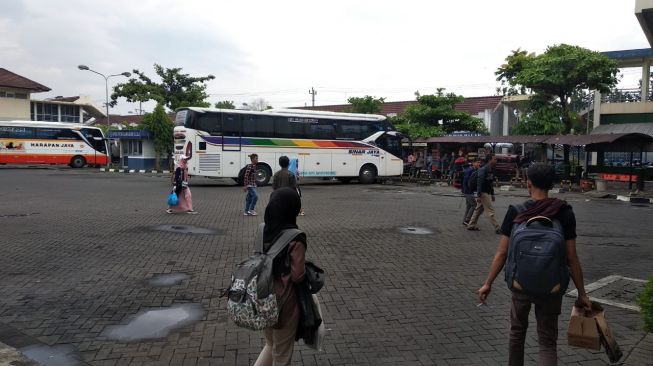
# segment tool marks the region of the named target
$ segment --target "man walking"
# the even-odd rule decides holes
[[[479,230],[477,223],[480,216],[483,211],[486,213],[497,234],[500,234],[500,228],[495,216],[495,212],[493,207],[493,203],[495,200],[493,184],[494,184],[494,171],[497,161],[496,156],[492,154],[488,154],[485,158],[485,165],[478,170],[476,188],[474,195],[476,203],[476,207],[467,227],[470,230]]]
[[[539,364],[547,366],[557,364],[558,317],[561,312],[562,297],[566,290],[570,275],[579,294],[575,306],[591,309],[591,304],[584,288],[583,274],[576,250],[576,222],[572,208],[564,201],[548,197],[548,190],[553,187],[554,168],[543,164],[535,164],[529,168],[527,184],[531,199],[520,206],[510,206],[501,227],[501,238],[485,283],[478,291],[480,302],[485,303],[491,291],[492,284],[504,265],[506,265],[506,282],[512,291],[511,320],[509,347],[509,365],[524,365],[524,347],[529,315],[533,303],[535,307],[539,347]],[[554,254],[548,262],[528,259],[530,252],[523,255],[514,254],[532,243],[527,241],[526,232],[531,235],[528,239],[532,240],[538,235],[556,239],[549,241],[537,240],[539,245],[532,246],[531,251],[539,251]],[[549,222],[529,231],[529,227],[540,224],[539,219]],[[535,258],[544,253],[534,253],[530,258]]]
[[[256,154],[249,155],[251,163],[246,166],[244,175],[243,180],[243,190],[247,193],[245,201],[245,207],[244,216],[256,216],[257,214],[254,210],[258,198],[256,190],[257,186],[256,181],[256,166],[258,162],[258,155]]]
[[[274,174],[272,178],[272,187],[274,191],[280,188],[287,187],[291,188],[296,189],[297,185],[296,179],[293,173],[289,171],[290,159],[286,156],[281,156],[279,159],[279,166],[282,168]]]
[[[463,218],[463,225],[466,226],[468,225],[470,221],[477,204],[474,196],[474,192],[471,188],[469,182],[473,175],[473,172],[478,170],[480,167],[480,160],[476,159],[473,163],[469,165],[464,169],[463,174],[462,188],[461,190],[464,196],[465,200],[466,206]]]

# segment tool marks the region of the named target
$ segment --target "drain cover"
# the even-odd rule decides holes
[[[401,233],[405,234],[426,235],[431,234],[434,232],[433,231],[427,228],[415,227],[402,227],[398,229]]]
[[[586,286],[586,291],[592,300],[605,304],[636,311],[640,311],[640,308],[637,304],[637,298],[644,288],[646,281],[639,279],[625,277],[616,275],[612,275],[599,280]],[[575,290],[568,293],[568,296],[577,297],[577,292]]]
[[[180,233],[187,234],[215,235],[219,235],[223,234],[223,230],[212,229],[199,227],[190,225],[160,225],[152,227],[153,230],[160,231]]]

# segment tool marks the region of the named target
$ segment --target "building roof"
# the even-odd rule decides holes
[[[5,87],[26,90],[32,92],[46,92],[52,90],[49,88],[41,84],[31,80],[7,70],[3,68],[0,68],[0,87]]]
[[[592,130],[591,134],[599,134],[622,133],[640,133],[649,135],[653,137],[653,123],[625,123],[621,124],[608,124],[600,125],[596,127]]]
[[[104,118],[106,115],[102,107],[97,105],[87,96],[78,96],[66,97],[59,96],[52,98],[47,98],[43,100],[38,100],[32,99],[32,102],[44,103],[47,104],[70,105],[80,106],[87,113],[92,117],[97,118]]]
[[[466,112],[473,116],[483,112],[488,109],[494,110],[499,104],[503,97],[501,96],[486,96],[484,97],[473,97],[465,98],[463,102],[455,105],[455,110],[457,111]],[[398,114],[404,112],[408,106],[417,104],[417,100],[413,100],[409,101],[404,101],[386,102],[382,104],[382,109],[380,113],[381,115]],[[302,109],[326,111],[339,112],[343,112],[352,105],[348,104],[340,104],[338,105],[329,105],[310,107],[297,107],[294,109]]]

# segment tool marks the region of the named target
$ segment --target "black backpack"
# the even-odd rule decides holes
[[[513,225],[505,267],[505,279],[508,286],[511,290],[518,290],[530,295],[538,297],[564,293],[568,286],[570,273],[567,262],[566,247],[563,227],[559,221],[542,216],[537,216],[518,224]],[[527,205],[522,204],[513,206],[519,214],[527,210]]]
[[[478,173],[479,169],[477,169],[473,171],[469,178],[467,182],[467,187],[472,193],[476,192],[477,188]]]

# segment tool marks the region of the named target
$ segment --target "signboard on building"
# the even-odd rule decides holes
[[[108,133],[108,139],[136,139],[140,140],[145,139],[150,139],[150,131],[146,130],[110,130]]]

